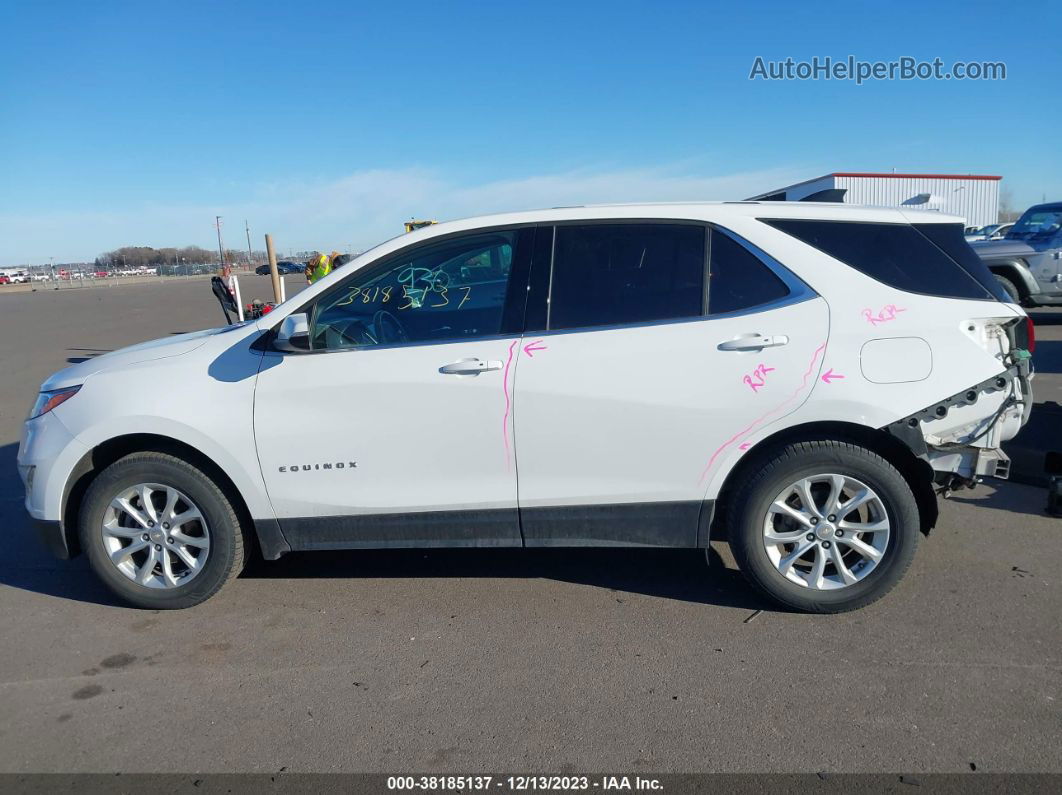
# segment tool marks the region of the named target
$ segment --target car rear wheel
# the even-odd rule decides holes
[[[82,503],[79,519],[80,541],[94,571],[112,591],[135,606],[156,609],[174,609],[192,606],[210,597],[243,569],[247,547],[242,526],[231,503],[216,483],[188,462],[168,454],[147,452],[131,454],[110,465],[93,480]]]
[[[889,462],[868,449],[838,441],[819,441],[791,444],[767,458],[760,469],[735,495],[729,523],[731,548],[743,572],[754,586],[785,606],[806,612],[833,613],[860,608],[886,595],[909,569],[919,539],[919,515],[916,500],[906,480]]]

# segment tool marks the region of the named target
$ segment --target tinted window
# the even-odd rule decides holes
[[[418,247],[354,274],[318,299],[311,313],[311,345],[314,350],[463,338],[498,334],[501,328],[507,288],[517,233],[508,231],[459,238]]]
[[[705,228],[697,225],[655,224],[600,224],[581,226],[557,226],[556,231],[550,294],[549,325],[551,329],[638,323],[667,319],[695,317],[703,315],[705,256]]]
[[[742,310],[781,299],[789,294],[788,288],[759,258],[727,234],[713,227],[711,234],[708,301],[710,315]]]
[[[1041,240],[1048,239],[1058,233],[1062,227],[1062,206],[1056,205],[1040,205],[1027,209],[1006,235],[1007,239],[1032,240]]]
[[[954,260],[911,225],[833,221],[776,219],[761,219],[766,223],[789,234],[881,282],[901,290],[930,295],[971,299],[991,299],[992,294]]]
[[[997,299],[1008,303],[1012,300],[984,263],[965,239],[962,224],[936,223],[913,225],[917,230],[952,259]]]

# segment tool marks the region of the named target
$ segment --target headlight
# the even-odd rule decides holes
[[[80,390],[81,386],[68,387],[63,389],[48,391],[43,391],[39,394],[33,407],[30,413],[29,420],[38,417],[52,410],[73,396]]]

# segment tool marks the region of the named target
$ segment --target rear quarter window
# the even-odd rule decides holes
[[[1009,304],[1012,300],[985,264],[965,239],[962,224],[936,223],[934,224],[914,224],[914,228],[950,257],[998,300]]]
[[[709,314],[722,314],[749,309],[783,299],[790,293],[783,281],[777,276],[755,255],[727,233],[714,228],[711,232],[708,299]]]
[[[954,243],[949,234],[931,230],[932,238],[913,225],[880,223],[792,219],[759,219],[763,222],[808,244],[880,282],[904,291],[934,296],[981,300],[999,299],[990,275],[980,274],[983,264],[978,268]],[[961,236],[961,226],[948,224],[926,224],[919,227],[955,226]],[[977,259],[976,254],[963,242],[971,257]],[[934,238],[952,250],[951,254],[939,245]],[[961,256],[966,264],[956,261],[954,256]]]

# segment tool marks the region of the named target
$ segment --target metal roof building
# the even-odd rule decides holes
[[[964,217],[968,226],[984,226],[998,221],[1000,176],[891,173],[834,172],[826,175],[752,197],[748,200],[803,201],[833,201],[851,204],[883,206],[902,206],[917,209],[935,210]]]

